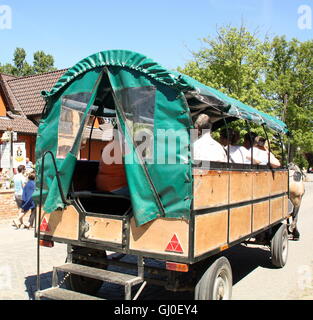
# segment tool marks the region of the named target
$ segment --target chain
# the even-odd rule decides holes
[[[64,276],[62,280],[58,285],[57,287],[59,288],[63,285],[70,275],[70,272],[67,272],[65,276]]]

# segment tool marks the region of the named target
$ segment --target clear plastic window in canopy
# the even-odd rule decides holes
[[[135,146],[139,146],[139,150],[142,155],[143,159],[148,160],[153,158],[154,117],[155,110],[156,88],[153,86],[146,86],[142,87],[134,87],[121,89],[116,91],[116,95],[123,112],[129,132]]]
[[[79,94],[67,95],[62,98],[62,102],[59,125],[58,132],[58,139],[57,158],[64,159],[70,151],[72,153],[72,149],[76,140],[79,136],[78,134],[79,130],[85,128],[85,123],[89,121],[89,116],[84,121],[84,113],[89,102],[91,98],[91,93],[77,93]]]

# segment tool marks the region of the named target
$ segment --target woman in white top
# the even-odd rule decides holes
[[[266,141],[266,139],[260,136],[259,136],[255,138],[255,140],[253,150],[253,163],[255,164],[262,165],[266,165],[269,163],[272,168],[277,168],[281,166],[280,162],[273,154],[269,152],[268,147]],[[251,159],[251,148],[249,151],[248,159]]]

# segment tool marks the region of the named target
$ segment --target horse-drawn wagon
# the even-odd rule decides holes
[[[256,244],[267,244],[271,246],[272,262],[276,267],[283,267],[287,261],[288,237],[286,219],[291,215],[288,206],[288,172],[283,151],[282,168],[274,169],[267,165],[237,164],[229,162],[194,162],[192,155],[192,133],[195,118],[200,112],[210,115],[215,130],[239,119],[262,126],[283,135],[288,132],[285,124],[278,120],[179,73],[170,71],[138,53],[117,50],[98,53],[83,60],[67,71],[50,91],[42,93],[47,102],[39,128],[36,149],[38,176],[38,189],[37,196],[39,207],[37,218],[38,256],[38,298],[43,297],[61,299],[88,298],[87,294],[95,294],[105,280],[125,286],[125,299],[133,298],[132,287],[138,288],[136,299],[147,283],[157,283],[171,290],[194,290],[196,299],[231,299],[232,273],[229,261],[223,256],[223,252],[234,245],[253,239]],[[87,160],[78,160],[86,129],[92,138],[92,125],[100,118],[114,118],[128,147],[123,158],[130,196],[98,192],[95,183],[99,162],[89,156]],[[40,290],[40,245],[52,246],[53,241],[68,244],[67,264],[54,268],[53,287],[47,290]],[[58,287],[58,270],[67,273],[66,281],[69,291]],[[135,275],[107,270],[111,265],[134,270]],[[146,145],[145,152],[140,152],[138,136],[142,136],[144,131]],[[120,260],[125,255],[137,256],[137,263]],[[89,140],[88,147],[94,146]],[[113,257],[106,252],[114,252]],[[158,261],[156,266],[150,261]],[[76,296],[73,291],[81,293]]]

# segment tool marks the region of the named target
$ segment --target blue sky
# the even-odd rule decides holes
[[[12,62],[13,53],[16,47],[25,48],[28,54],[28,61],[32,63],[32,55],[38,49],[54,55],[56,68],[65,68],[73,65],[87,56],[96,52],[109,49],[127,49],[143,53],[168,68],[175,68],[183,65],[191,58],[190,51],[199,49],[202,45],[200,39],[209,36],[214,38],[216,34],[216,27],[228,24],[238,26],[243,21],[250,31],[255,31],[258,27],[260,38],[266,33],[273,35],[286,35],[288,39],[295,37],[301,40],[313,39],[313,30],[300,30],[297,23],[299,16],[297,11],[300,5],[308,5],[313,9],[313,0],[195,0],[191,1],[177,0],[160,0],[156,1],[142,0],[117,0],[113,1],[105,0],[44,0],[0,0],[0,5],[9,5],[12,10],[12,30],[0,30],[0,63]]]

